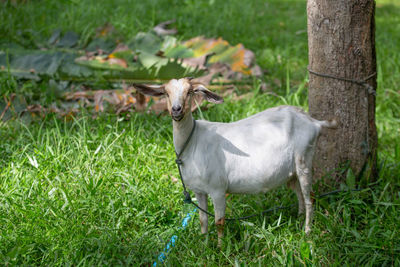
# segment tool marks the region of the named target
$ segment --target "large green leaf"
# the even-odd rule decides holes
[[[175,37],[169,36],[165,36],[161,47],[161,51],[163,51],[164,56],[171,58],[189,58],[194,57],[194,51],[178,42],[178,41]]]
[[[59,73],[58,73],[60,78],[66,80],[70,79],[87,78],[95,76],[95,71],[90,68],[90,67],[82,65],[75,63],[75,61],[76,55],[71,54],[67,54],[64,58],[63,62],[59,69]]]
[[[66,32],[56,45],[58,47],[72,48],[73,47],[77,45],[79,40],[79,35],[74,32],[70,31],[69,31],[67,32]]]
[[[152,54],[146,52],[142,52],[138,55],[138,59],[142,65],[146,68],[150,68],[152,67],[159,68],[167,64],[168,63],[168,59],[166,58],[162,58]]]
[[[111,52],[116,46],[116,42],[113,40],[101,37],[102,38],[97,38],[92,40],[87,46],[85,49],[87,51],[96,51],[101,50],[106,52],[107,53],[111,53]]]
[[[130,48],[135,51],[142,52],[144,52],[155,55],[159,50],[160,52],[162,41],[163,41],[161,37],[157,36],[155,33],[151,32],[146,33],[142,32],[139,32],[128,44],[129,48]]]
[[[25,55],[19,56],[15,56],[10,63],[11,68],[21,70],[26,70],[34,73],[50,75],[54,75],[57,71],[61,63],[65,53],[59,52],[50,53],[34,52],[36,53]]]
[[[59,39],[61,35],[61,30],[59,29],[55,29],[57,30],[54,30],[51,36],[48,41],[49,46],[50,45],[54,45]]]
[[[4,50],[0,55],[0,67],[3,72],[9,72],[13,75],[17,77],[28,79],[39,79],[39,76],[44,75],[53,76],[57,71],[66,53],[60,52],[35,51],[9,52],[5,54]]]
[[[180,61],[178,60],[169,60],[167,64],[159,68],[157,73],[157,77],[162,77],[162,79],[169,79],[186,77],[190,76],[192,77],[196,77],[201,75],[205,72],[196,68],[188,67],[183,67]]]
[[[164,54],[166,57],[173,58],[189,58],[194,57],[194,53],[193,50],[189,49],[186,47],[182,45],[178,45],[176,46],[171,48],[165,51]]]

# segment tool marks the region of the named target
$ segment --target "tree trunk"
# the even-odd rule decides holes
[[[319,139],[314,160],[314,176],[317,180],[327,175],[335,180],[327,180],[328,183],[343,181],[343,171],[346,166],[350,167],[357,176],[365,169],[372,177],[376,177],[376,162],[377,136],[375,120],[376,59],[375,48],[375,24],[374,20],[375,4],[374,0],[308,0],[307,5],[308,27],[309,65],[309,107],[311,116],[317,119],[324,120],[335,118],[339,123],[338,128],[323,130]],[[365,84],[355,82],[366,79]],[[355,81],[346,81],[337,78],[351,79]]]

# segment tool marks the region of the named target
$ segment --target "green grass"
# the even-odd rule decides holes
[[[174,161],[170,118],[148,114],[132,114],[130,119],[105,113],[95,118],[84,111],[76,118],[67,122],[52,115],[27,123],[17,120],[0,124],[0,263],[7,265],[57,265],[102,266],[127,265],[138,266],[151,264],[173,234],[180,235],[177,244],[168,257],[167,264],[173,266],[186,265],[287,266],[342,266],[400,266],[400,235],[398,226],[400,222],[400,188],[398,180],[400,176],[400,104],[399,83],[400,4],[395,1],[378,1],[377,18],[378,91],[377,108],[377,124],[379,131],[380,175],[375,186],[360,192],[348,192],[316,201],[313,232],[307,238],[302,231],[302,219],[297,218],[295,208],[227,225],[222,249],[217,249],[216,230],[210,218],[210,235],[201,236],[197,215],[184,232],[178,229],[182,219],[191,208],[182,204],[181,185],[172,181],[171,177],[179,177]],[[109,21],[126,41],[138,31],[146,31],[158,23],[176,16],[181,38],[187,38],[202,34],[211,37],[221,36],[233,43],[241,42],[254,51],[260,64],[270,72],[265,76],[279,96],[259,93],[256,82],[251,96],[238,102],[228,97],[224,104],[214,106],[194,116],[217,121],[235,121],[274,105],[289,104],[307,106],[307,43],[305,1],[250,1],[245,7],[243,1],[148,1],[138,4],[134,1],[116,1],[99,4],[95,1],[66,1],[33,1],[16,7],[3,5],[0,11],[0,35],[7,39],[27,43],[36,43],[50,36],[53,29],[74,30],[89,37],[93,35],[96,27]],[[274,206],[296,203],[295,195],[284,187],[264,195],[254,196],[230,196],[227,213],[233,216],[249,214]],[[12,89],[22,85],[6,77],[1,80],[2,87],[8,86]],[[316,184],[313,191],[321,193]]]

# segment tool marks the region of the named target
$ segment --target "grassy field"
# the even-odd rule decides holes
[[[179,230],[180,222],[191,207],[182,205],[181,185],[172,181],[178,174],[175,164],[170,119],[164,116],[134,113],[129,120],[112,114],[103,114],[95,118],[84,112],[71,121],[61,120],[52,115],[27,124],[17,120],[0,124],[0,265],[39,265],[112,266],[116,265],[149,266],[173,234],[180,236],[175,247],[168,256],[167,265],[208,266],[272,266],[328,266],[400,266],[400,188],[399,184],[400,172],[400,62],[400,2],[377,1],[376,32],[378,63],[377,125],[379,132],[379,154],[380,174],[375,185],[360,192],[345,192],[316,201],[313,230],[310,236],[305,236],[296,208],[290,209],[227,225],[222,249],[217,249],[216,230],[210,218],[210,233],[206,236],[201,235],[197,215],[185,231]],[[289,104],[307,107],[307,45],[305,1],[216,1],[212,0],[104,1],[100,5],[98,1],[44,1],[33,1],[15,6],[1,2],[0,17],[0,37],[27,45],[47,39],[54,29],[73,30],[88,38],[94,34],[97,27],[109,21],[127,40],[140,31],[146,31],[163,21],[176,17],[180,37],[187,38],[202,35],[213,37],[221,36],[233,44],[242,43],[256,53],[258,63],[267,70],[266,79],[278,95],[274,96],[259,92],[256,81],[251,96],[238,101],[228,97],[223,105],[212,106],[206,111],[196,113],[195,117],[218,121],[235,121],[275,105]],[[284,187],[264,195],[254,196],[229,196],[227,212],[230,216],[247,215],[270,207],[296,203],[295,195]],[[2,77],[1,85],[18,91],[21,87],[11,79]],[[313,187],[316,194],[321,193],[317,185]]]

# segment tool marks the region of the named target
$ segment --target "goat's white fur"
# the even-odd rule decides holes
[[[201,208],[207,210],[207,195],[213,199],[216,225],[223,226],[225,215],[225,193],[243,193],[247,194],[264,193],[285,183],[296,192],[299,202],[299,213],[306,212],[305,232],[309,232],[311,228],[312,212],[312,204],[310,198],[310,193],[312,182],[312,161],[317,138],[322,127],[334,127],[335,123],[315,120],[298,107],[288,106],[279,106],[264,111],[242,120],[230,123],[223,123],[198,120],[193,135],[181,157],[183,164],[181,168],[185,185],[194,192]],[[182,120],[173,122],[173,133],[175,149],[180,152],[193,127],[193,120],[191,112],[188,108],[186,113]],[[206,234],[208,226],[208,219],[206,214],[200,211],[201,232]],[[182,85],[174,80],[171,84],[178,87],[173,89],[182,102]],[[223,231],[218,231],[221,238]],[[171,102],[178,99],[170,99]]]

